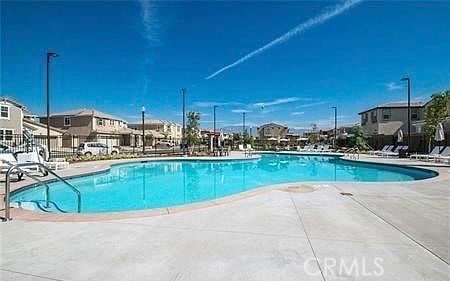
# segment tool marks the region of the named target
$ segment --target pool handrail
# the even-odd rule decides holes
[[[32,162],[25,163],[21,163],[10,166],[6,173],[5,182],[5,221],[11,220],[10,213],[10,187],[11,179],[10,177],[12,172],[16,170],[22,173],[40,183],[46,186],[46,199],[48,205],[49,195],[49,185],[45,182],[38,179],[21,168],[24,168],[30,166],[37,166],[41,168],[45,171],[52,175],[57,179],[61,181],[67,185],[76,193],[77,197],[77,212],[80,213],[81,211],[81,192],[74,186],[61,177],[51,170],[46,166],[40,163]]]

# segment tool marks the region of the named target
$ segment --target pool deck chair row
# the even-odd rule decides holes
[[[437,162],[445,162],[445,161],[449,162],[450,160],[450,146],[445,147],[441,146],[435,146],[429,154],[414,154],[409,157],[412,159],[423,160],[428,161],[433,160]]]

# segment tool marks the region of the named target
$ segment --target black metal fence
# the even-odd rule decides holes
[[[85,136],[64,135],[60,136],[51,136],[49,153],[51,158],[61,158],[84,154],[78,149],[82,143],[91,142],[101,143],[109,147],[109,153],[113,151],[124,154],[139,154],[154,155],[158,156],[163,155],[178,155],[184,153],[180,145],[169,146],[164,144],[161,145],[147,146],[143,149],[142,144],[125,139],[121,136]],[[4,135],[0,141],[0,153],[8,153],[31,152],[37,147],[47,149],[47,137],[44,135],[35,135],[32,139],[19,135]],[[203,145],[192,147],[190,151],[201,152],[207,151],[208,147]]]
[[[418,153],[429,153],[429,144],[426,138],[423,134],[413,134],[411,135],[409,151],[413,153],[417,152]],[[387,145],[396,145],[400,144],[396,140],[396,136],[386,135],[378,135],[374,136],[370,136],[368,139],[368,143],[373,149],[378,150]],[[436,145],[445,146],[450,146],[450,133],[446,132],[444,141],[438,143],[432,140],[431,143],[431,149]],[[408,135],[405,135],[401,144],[407,145],[408,141]]]

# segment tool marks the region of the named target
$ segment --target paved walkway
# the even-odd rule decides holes
[[[450,279],[449,263],[450,259],[449,202],[450,172],[448,167],[439,167],[440,176],[435,179],[415,182],[383,183],[312,183],[297,189],[269,189],[254,196],[222,205],[159,216],[108,221],[84,222],[39,222],[16,220],[0,224],[1,239],[0,280],[171,280],[284,280],[377,280],[390,281],[432,280],[441,281]],[[343,264],[352,270],[339,270]],[[342,194],[351,192],[352,196]]]

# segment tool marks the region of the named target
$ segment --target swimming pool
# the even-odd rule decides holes
[[[334,156],[310,156],[267,154],[257,160],[237,161],[188,161],[178,160],[138,162],[113,166],[107,172],[70,179],[69,182],[78,188],[82,195],[81,213],[93,213],[148,209],[173,206],[214,199],[268,185],[283,183],[305,181],[367,181],[371,182],[408,181],[430,178],[436,176],[435,172],[425,170],[386,165],[363,163],[344,160]],[[38,210],[73,212],[77,212],[77,204],[76,195],[65,185],[60,182],[49,183],[50,208],[45,210],[42,206],[46,199],[46,188],[42,186],[36,186],[19,191],[12,194],[11,201],[26,208]]]

